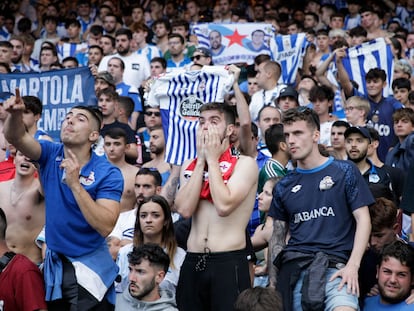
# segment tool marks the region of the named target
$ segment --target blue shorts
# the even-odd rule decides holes
[[[355,295],[347,293],[347,284],[338,292],[338,287],[342,279],[339,277],[330,282],[329,281],[330,277],[339,270],[335,268],[328,268],[326,275],[325,298],[325,311],[332,311],[335,307],[345,306],[354,308],[355,310],[359,310],[358,301],[358,297]],[[304,277],[308,271],[305,270],[301,272],[300,278],[295,286],[293,293],[293,310],[298,311],[302,311],[301,300],[301,290]]]

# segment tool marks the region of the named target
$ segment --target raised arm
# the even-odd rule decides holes
[[[255,156],[256,146],[254,142],[251,138],[252,137],[251,124],[251,118],[248,104],[244,96],[239,87],[238,81],[240,74],[241,69],[234,65],[229,65],[228,69],[234,76],[234,80],[233,87],[234,93],[236,100],[236,105],[237,113],[239,118],[240,126],[239,135],[240,149],[243,155],[247,155],[253,157]]]
[[[13,145],[26,156],[33,160],[39,160],[41,153],[41,147],[37,140],[28,133],[23,122],[23,113],[25,109],[25,104],[21,98],[19,89],[16,89],[16,96],[13,96],[4,102],[3,105],[4,108],[8,113],[3,129],[6,140]]]
[[[326,73],[328,69],[330,64],[334,58],[336,49],[335,51],[328,56],[328,58],[323,61],[317,68],[315,75],[318,81],[323,85],[325,85],[335,89],[334,85],[330,82],[326,76]]]
[[[66,170],[66,183],[71,190],[78,205],[83,215],[89,224],[104,237],[105,237],[111,233],[115,225],[119,215],[120,205],[118,201],[107,199],[99,199],[94,201],[90,195],[80,183],[79,176],[80,166],[75,154],[69,149],[67,148],[65,158],[61,164],[61,168]]]
[[[220,155],[229,147],[228,136],[221,140],[217,126],[209,125],[207,135],[205,152],[208,169],[208,175],[211,194],[217,213],[220,217],[225,217],[231,214],[246,198],[251,192],[253,188],[257,188],[258,172],[256,161],[251,157],[241,156],[238,160],[230,178],[226,184],[223,179],[219,161]]]
[[[184,176],[184,172],[190,163],[190,161],[185,162],[181,169],[180,183],[181,187],[177,193],[175,200],[175,206],[177,211],[182,217],[187,218],[191,217],[197,209],[199,203],[203,180],[204,171],[205,163],[205,156],[204,135],[202,130],[199,125],[197,132],[197,162],[192,173],[190,178],[188,179]]]
[[[347,98],[353,95],[353,86],[351,82],[348,74],[344,66],[343,67],[342,59],[345,57],[346,53],[346,49],[347,48],[343,47],[336,50],[336,63],[338,71],[338,79],[341,86],[344,91],[344,93]]]

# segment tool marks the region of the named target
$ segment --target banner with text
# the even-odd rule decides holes
[[[224,65],[238,63],[242,63],[253,64],[254,58],[260,54],[266,54],[271,55],[271,49],[270,47],[274,45],[273,41],[275,35],[273,26],[271,24],[259,23],[231,24],[206,23],[192,26],[192,32],[198,37],[199,46],[205,47],[211,50],[214,64],[217,65]]]
[[[39,121],[38,126],[49,134],[55,141],[59,141],[60,126],[65,116],[71,107],[78,105],[95,105],[96,103],[94,88],[94,79],[88,67],[81,67],[79,68],[56,70],[39,73],[20,73],[0,74],[0,92],[10,92],[14,94],[16,88],[19,88],[21,96],[29,95],[39,97],[43,104],[43,110],[42,117]]]

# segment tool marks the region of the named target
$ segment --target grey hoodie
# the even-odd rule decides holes
[[[175,295],[171,291],[165,290],[161,290],[160,293],[161,298],[155,301],[147,302],[138,300],[130,295],[128,288],[122,293],[117,294],[116,300],[115,311],[130,311],[134,310],[147,311],[179,311],[176,307]]]

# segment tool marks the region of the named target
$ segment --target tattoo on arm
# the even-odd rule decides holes
[[[287,225],[286,222],[278,220],[274,220],[273,225],[273,232],[269,242],[268,264],[268,268],[270,283],[272,287],[276,286],[277,274],[277,269],[273,263],[273,262],[277,256],[283,249],[286,244]]]
[[[180,178],[178,177],[172,177],[170,182],[164,186],[164,193],[165,197],[169,203],[171,205],[173,202],[174,201],[177,190],[179,183]]]

